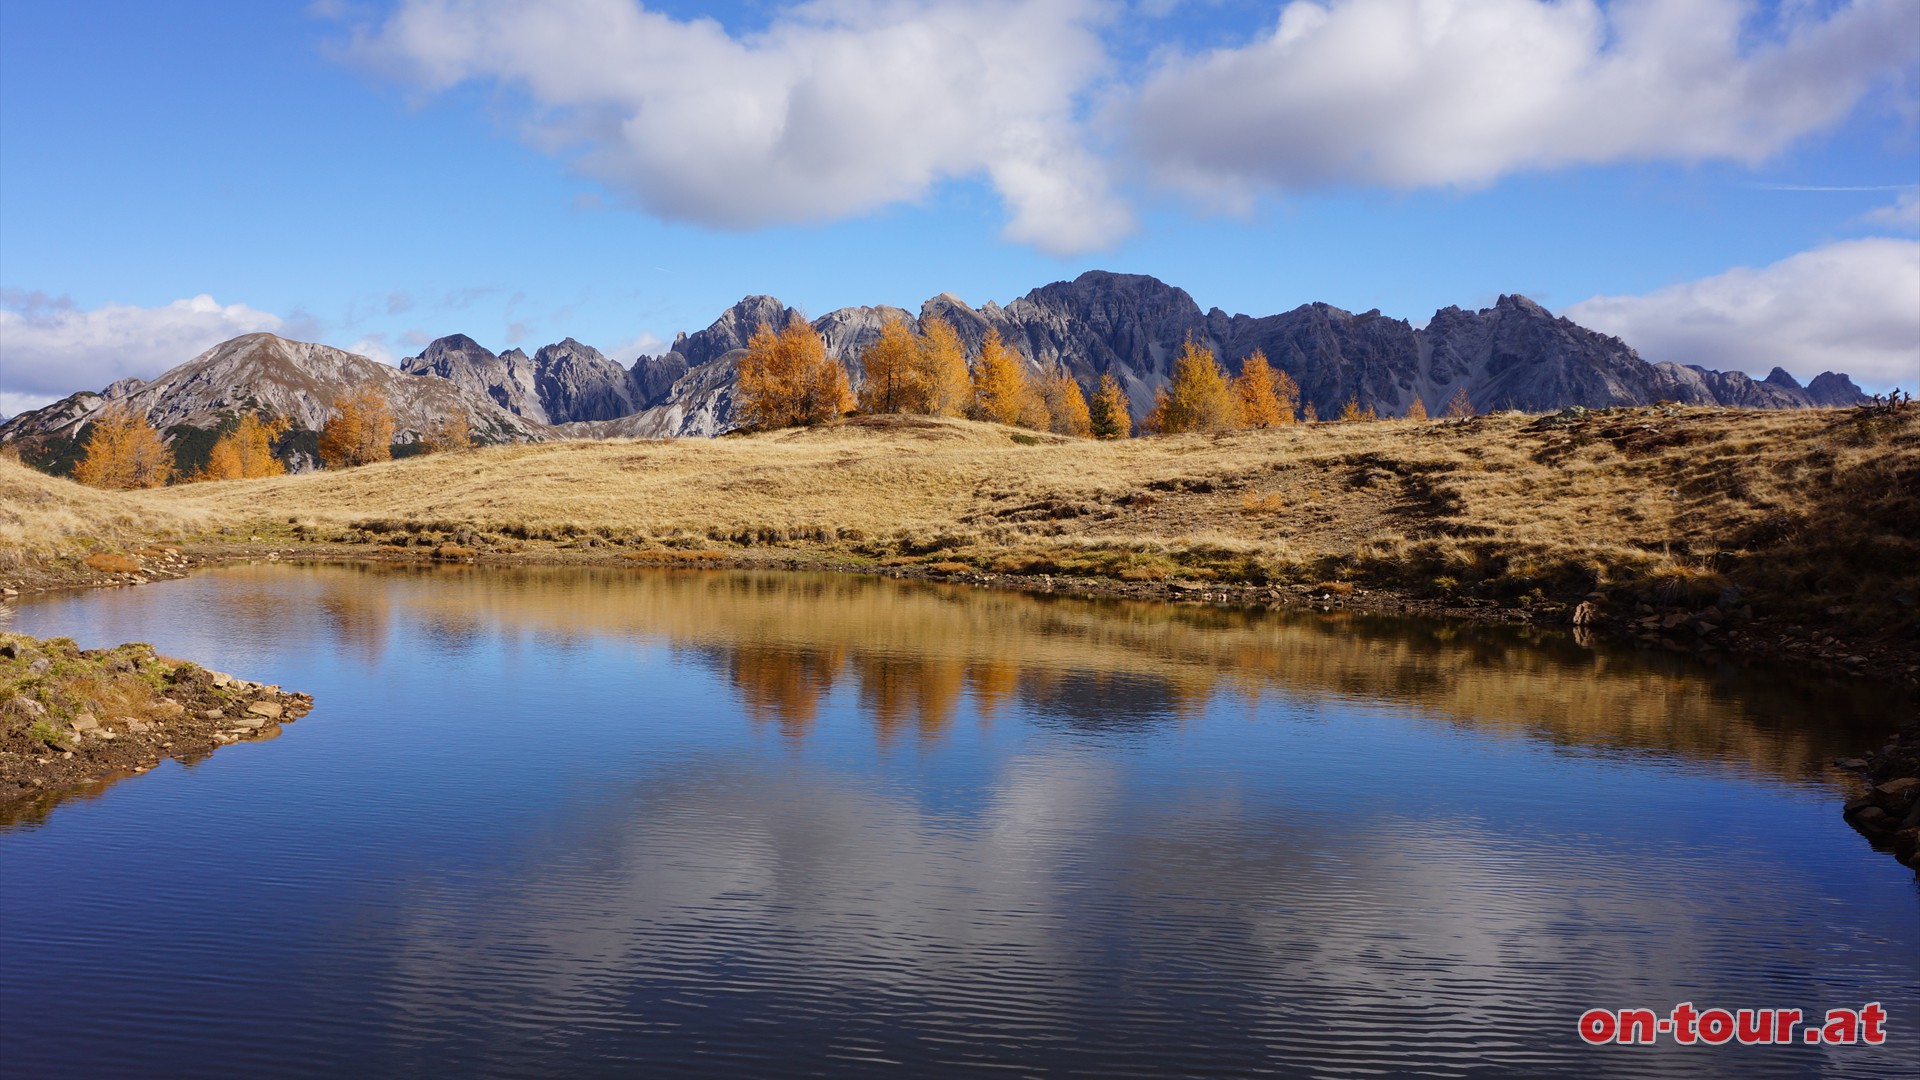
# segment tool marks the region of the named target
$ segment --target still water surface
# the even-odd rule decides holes
[[[1063,600],[848,577],[706,572],[295,567],[238,566],[167,584],[17,604],[9,628],[102,646],[129,640],[317,696],[316,709],[281,735],[22,813],[0,828],[0,1072],[10,1076],[1325,1076],[1920,1076],[1920,891],[1909,873],[1850,833],[1836,811],[1849,781],[1822,762],[1879,742],[1908,703],[1856,689],[1442,623]],[[1574,1021],[1588,1006],[1837,1008],[1873,1000],[1891,1013],[1884,1048],[1584,1047]]]

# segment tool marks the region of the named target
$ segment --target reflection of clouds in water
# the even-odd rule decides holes
[[[1716,999],[1807,1007],[1860,1002],[1897,983],[1911,938],[1831,942],[1817,869],[1769,851],[1756,826],[1733,844],[1663,822],[1625,839],[1553,819],[1561,780],[1597,775],[1570,754],[1537,755],[1555,779],[1517,773],[1502,740],[1634,749],[1610,766],[1643,771],[1651,750],[1774,776],[1800,768],[1825,731],[1818,719],[1633,656],[1610,660],[1526,650],[1508,638],[1364,624],[967,593],[852,578],[235,568],[174,585],[71,602],[103,626],[164,626],[180,640],[347,659],[341,677],[407,686],[429,702],[457,677],[475,712],[452,728],[431,709],[381,735],[388,763],[431,761],[433,798],[452,800],[444,831],[396,821],[408,870],[322,912],[356,931],[341,981],[395,1016],[391,1040],[421,1048],[442,1037],[490,1040],[491,1072],[560,1072],[567,1061],[732,1052],[739,1074],[830,1062],[857,1038],[915,1063],[965,1051],[1036,1073],[1048,1064],[1106,1073],[1170,1074],[1191,1065],[1165,1055],[1204,1046],[1218,1072],[1587,1072],[1603,1064],[1646,1076],[1689,1072],[1662,1054],[1599,1059],[1568,1043],[1579,1007]],[[1392,713],[1381,727],[1428,738],[1437,724],[1399,725],[1410,715],[1456,724],[1458,756],[1394,763],[1390,744],[1318,739],[1317,708],[1328,727]],[[624,716],[653,698],[699,710],[705,729],[686,739]],[[1483,769],[1433,785],[1456,796],[1421,798],[1425,768]],[[1809,1057],[1777,1053],[1739,1062],[1804,1074]],[[485,1071],[422,1054],[414,1071]],[[948,734],[975,719],[998,718],[977,740]],[[371,644],[382,666],[372,680],[353,661]],[[496,697],[539,715],[488,715]],[[437,665],[491,638],[472,663]],[[1883,927],[1855,904],[1847,927]],[[1461,790],[1483,777],[1502,793]],[[1920,1027],[1910,991],[1904,1029]]]
[[[1590,1005],[1671,1004],[1708,991],[1728,1000],[1805,1005],[1858,999],[1860,974],[1827,970],[1818,958],[1776,954],[1748,972],[1757,944],[1737,916],[1742,881],[1771,874],[1757,862],[1611,846],[1602,837],[1574,848],[1493,832],[1470,820],[1407,821],[1387,832],[1231,782],[1160,789],[1140,786],[1124,761],[1071,740],[1008,759],[970,808],[939,810],[873,780],[793,764],[706,757],[657,768],[607,800],[568,808],[566,834],[535,837],[518,850],[514,893],[452,911],[435,895],[408,914],[396,952],[398,992],[414,1022],[432,1025],[476,1005],[442,995],[448,986],[508,986],[491,1008],[508,1024],[527,999],[611,1011],[645,1030],[668,1002],[698,1001],[714,1012],[676,1018],[679,1036],[751,1015],[773,1033],[862,1011],[935,1032],[970,1015],[979,1041],[994,1043],[1003,1020],[1112,1048],[1136,1041],[1144,1064],[1171,1046],[1205,1044],[1223,1060],[1308,1074],[1323,1068],[1456,1068],[1499,1059],[1515,1070],[1570,1066],[1572,1020]],[[1685,1075],[1688,1062],[1648,1053],[1635,1075]],[[1767,897],[1764,913],[1822,902],[1811,886],[1804,897]]]
[[[539,838],[518,853],[525,864],[508,876],[522,891],[473,910],[447,910],[442,896],[424,897],[396,957],[403,984],[422,990],[496,979],[502,956],[520,957],[521,991],[574,1000],[630,994],[630,983],[703,985],[728,968],[746,982],[812,994],[959,996],[1017,987],[1037,1005],[1053,994],[1048,985],[1072,966],[1068,898],[1078,852],[1091,851],[1120,787],[1115,767],[1088,754],[1046,752],[1010,761],[978,815],[939,812],[846,775],[760,768],[719,759],[684,762],[645,776],[613,802],[570,809],[568,835]]]

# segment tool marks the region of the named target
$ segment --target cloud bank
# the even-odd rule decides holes
[[[1758,268],[1736,268],[1714,276],[1634,296],[1601,296],[1573,305],[1565,314],[1575,321],[1622,338],[1650,361],[1673,361],[1763,376],[1778,365],[1803,381],[1825,370],[1849,373],[1865,387],[1920,389],[1920,241],[1890,238],[1868,238],[1834,243]]]
[[[1483,185],[1511,172],[1628,161],[1762,163],[1798,139],[1837,125],[1877,82],[1913,65],[1920,53],[1911,0],[1856,0],[1820,21],[1801,4],[1785,4],[1770,22],[1751,0],[1619,0],[1604,7],[1593,0],[1346,0],[1317,3],[1286,4],[1272,33],[1248,46],[1168,59],[1123,109],[1132,145],[1164,183],[1198,193],[1239,199],[1264,189],[1298,190],[1352,182],[1398,188]]]
[[[709,18],[675,19],[630,0],[403,0],[386,20],[356,29],[352,55],[395,78],[435,93],[465,83],[507,87],[524,97],[523,136],[660,217],[731,229],[840,219],[926,198],[943,180],[986,177],[1006,205],[1005,237],[1060,255],[1107,249],[1130,231],[1132,216],[1118,177],[1139,173],[1210,202],[1245,203],[1263,194],[1358,183],[1398,188],[1483,185],[1515,172],[1632,161],[1761,163],[1802,138],[1836,127],[1879,83],[1911,78],[1920,57],[1910,0],[1854,0],[1820,18],[1806,2],[1764,8],[1752,0],[1302,0],[1284,5],[1272,30],[1247,43],[1191,55],[1172,47],[1128,70],[1113,55],[1120,7],[1097,0],[821,0],[779,10],[764,31],[734,34]]]
[[[663,217],[730,229],[837,219],[919,199],[944,179],[986,175],[1007,206],[1006,237],[1051,251],[1072,252],[1107,246],[1131,229],[1130,214],[1109,188],[1105,165],[1089,148],[1077,117],[1078,99],[1105,76],[1109,62],[1097,28],[1112,12],[1094,0],[957,0],[919,3],[836,0],[787,9],[761,33],[734,37],[711,19],[676,20],[625,0],[567,0],[537,6],[510,0],[406,0],[383,25],[360,33],[353,49],[364,61],[434,91],[472,80],[516,87],[530,100],[525,136]]]
[[[205,294],[153,308],[110,303],[94,309],[79,310],[69,299],[10,292],[0,298],[0,411],[10,414],[48,403],[80,389],[97,389],[126,376],[149,378],[237,335],[261,331],[278,332],[288,325],[281,317],[240,304],[223,305]]]

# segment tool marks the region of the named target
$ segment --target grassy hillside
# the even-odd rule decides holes
[[[1878,637],[1912,635],[1920,583],[1920,410],[1741,411],[1647,407],[1597,413],[1293,426],[1261,432],[1090,442],[956,420],[869,416],[830,426],[714,440],[572,442],[503,446],[340,471],[124,493],[98,492],[0,460],[0,566],[18,566],[170,537],[457,546],[535,556],[557,550],[642,562],[708,557],[844,560],[954,572],[1032,573],[1116,579],[1379,586],[1434,599],[1480,598],[1513,604],[1576,599],[1594,590],[1659,604],[1704,607],[1737,587],[1742,605]]]
[[[212,521],[197,510],[187,510],[163,501],[164,492],[103,492],[43,473],[0,457],[0,569],[18,568],[34,561],[65,557],[79,557],[107,548],[121,548],[164,535],[179,535],[208,528]]]
[[[510,446],[297,477],[178,487],[140,497],[148,511],[287,536],[372,543],[460,543],[499,551],[605,546],[642,560],[682,553],[833,555],[935,567],[1155,580],[1168,577],[1258,583],[1373,583],[1427,596],[1477,595],[1512,602],[1606,590],[1704,606],[1732,584],[1778,613],[1807,612],[1872,628],[1912,624],[1920,583],[1920,426],[1913,411],[1875,415],[1865,410],[1751,411],[1649,407],[1543,418],[1509,414],[1458,421],[1386,421],[1107,442],[1074,441],[963,421],[870,416],[823,428],[712,440],[575,442]]]

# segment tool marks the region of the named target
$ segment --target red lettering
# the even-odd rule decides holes
[[[1620,1011],[1618,1015],[1619,1029],[1617,1041],[1630,1044],[1654,1044],[1657,1027],[1655,1014],[1649,1009],[1629,1009]]]
[[[1863,1026],[1862,1038],[1867,1044],[1874,1045],[1884,1044],[1885,1032],[1882,1026],[1886,1018],[1886,1013],[1877,1001],[1861,1007],[1860,1014]]]
[[[1697,1015],[1690,1002],[1684,1002],[1675,1006],[1671,1014],[1673,1020],[1675,1041],[1682,1045],[1690,1045],[1696,1041],[1695,1029],[1694,1027]]]
[[[1795,1027],[1803,1020],[1803,1011],[1796,1009],[1782,1009],[1775,1012],[1775,1019],[1774,1042],[1782,1044],[1791,1043]]]
[[[1590,1044],[1603,1044],[1614,1040],[1617,1028],[1615,1016],[1611,1011],[1604,1009],[1592,1009],[1581,1015],[1578,1026],[1581,1039]]]
[[[1699,1015],[1699,1038],[1710,1045],[1724,1044],[1733,1037],[1735,1029],[1734,1019],[1731,1013],[1723,1009],[1709,1009]]]
[[[1771,1041],[1774,1010],[1739,1009],[1737,1013],[1737,1040],[1743,1045],[1751,1045],[1765,1043]]]
[[[1831,1009],[1826,1014],[1826,1020],[1821,1031],[1821,1042],[1831,1044],[1850,1044],[1857,1041],[1859,1022],[1857,1014],[1851,1009]]]

